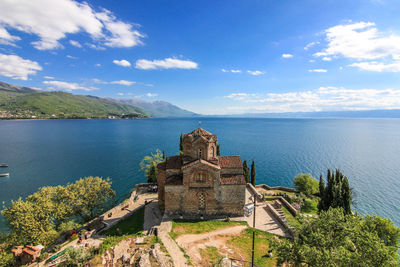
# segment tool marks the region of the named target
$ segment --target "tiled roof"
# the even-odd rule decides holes
[[[203,136],[204,135],[208,136],[209,135],[214,135],[209,132],[201,128],[197,128],[199,129],[196,129],[190,133],[185,135],[199,135]]]
[[[23,251],[28,254],[33,255],[31,256],[35,255],[35,251],[29,248],[24,248]]]
[[[166,162],[166,169],[180,169],[182,165],[182,157],[179,155],[175,156],[167,157]]]
[[[244,175],[228,175],[226,176],[221,176],[220,179],[220,183],[223,185],[245,185],[246,183],[244,176]]]
[[[168,177],[166,180],[165,186],[166,185],[182,185],[183,183],[183,176],[181,175],[175,175]]]
[[[202,159],[198,159],[198,160],[193,161],[184,165],[183,168],[187,168],[194,165],[198,163],[201,163],[217,169],[220,169],[220,166],[214,164]]]
[[[219,164],[221,168],[241,168],[243,167],[240,156],[220,156],[219,159]]]

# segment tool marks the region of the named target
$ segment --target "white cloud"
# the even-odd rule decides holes
[[[124,59],[120,60],[113,60],[113,63],[120,66],[125,67],[130,67],[131,65],[132,64],[128,61]]]
[[[82,46],[79,42],[74,40],[70,40],[69,43],[74,46],[80,48],[82,48]]]
[[[252,71],[248,70],[247,72],[252,75],[256,76],[261,75],[266,73],[258,70]]]
[[[320,42],[311,42],[307,44],[304,48],[304,50],[307,50],[312,47],[316,45],[320,44]]]
[[[112,84],[116,84],[128,86],[135,84],[137,82],[124,80],[120,80],[118,81],[113,81],[109,83]]]
[[[22,58],[16,55],[12,55],[0,54],[0,75],[3,76],[13,78],[11,79],[28,80],[28,75],[35,75],[37,72],[42,70],[42,67],[37,62]]]
[[[333,59],[329,57],[323,57],[322,60],[325,61],[330,61]]]
[[[309,69],[308,72],[314,72],[321,73],[325,73],[328,71],[325,69]]]
[[[249,112],[301,112],[324,111],[357,110],[390,109],[400,109],[400,90],[390,89],[378,90],[380,89],[348,89],[341,87],[320,87],[319,89],[299,92],[275,93],[271,93],[263,95],[258,94],[236,93],[224,97],[242,103],[238,106],[232,106],[228,109],[232,111]]]
[[[20,37],[11,35],[7,30],[0,25],[0,44],[7,45],[15,45],[14,42],[19,40],[21,39]]]
[[[39,40],[32,42],[33,46],[40,50],[45,50],[58,48],[62,47],[58,40],[65,38],[67,34],[75,34],[79,32],[87,32],[93,40],[109,47],[131,47],[140,44],[144,35],[133,29],[133,25],[119,20],[108,10],[103,9],[97,13],[87,2],[79,2],[72,0],[37,0],[33,1],[29,0],[19,0],[17,1],[0,1],[0,23],[5,27],[12,28],[20,31],[38,36]],[[13,42],[18,39],[8,41]]]
[[[374,23],[370,22],[360,22],[352,24],[338,25],[325,30],[327,43],[327,48],[315,54],[315,56],[329,56],[340,55],[347,58],[359,60],[370,60],[379,59],[387,57],[395,58],[400,56],[400,35],[383,33],[379,32]]]
[[[221,71],[226,73],[227,72],[236,73],[240,73],[243,71],[239,70],[231,69],[229,70],[225,69],[221,69]]]
[[[99,63],[95,64],[96,67],[100,67],[103,66]]]
[[[120,92],[116,95],[120,96],[124,96],[124,93]]]
[[[54,79],[54,77],[50,76],[43,76],[44,79]]]
[[[99,50],[99,51],[103,50],[107,49],[101,46],[90,43],[87,43],[86,41],[85,45],[92,49]]]
[[[75,59],[79,59],[77,57],[69,55],[65,56],[70,59],[77,60]]]
[[[66,82],[62,81],[43,81],[43,84],[50,86],[47,88],[52,89],[59,89],[68,91],[77,90],[83,90],[87,91],[98,90],[98,88],[94,87],[86,87],[81,85],[77,83]]]
[[[134,66],[138,69],[148,70],[157,69],[169,69],[173,68],[178,69],[197,69],[199,65],[195,62],[188,60],[182,60],[174,58],[167,58],[163,60],[152,60],[140,59],[136,61],[136,66]]]
[[[316,60],[312,59],[308,61],[311,63],[316,62],[314,61]]]
[[[370,61],[372,62],[364,62],[349,64],[351,65],[348,66],[357,67],[363,70],[379,72],[400,72],[400,61],[395,61],[392,63],[387,64],[374,61]]]
[[[146,97],[156,97],[159,95],[156,93],[148,93],[147,92]]]
[[[282,58],[293,58],[293,55],[291,54],[282,54]]]

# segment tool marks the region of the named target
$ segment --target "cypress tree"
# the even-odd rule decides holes
[[[251,182],[250,181],[250,170],[247,163],[247,160],[244,160],[243,165],[243,171],[246,182],[247,183]]]
[[[325,186],[322,175],[320,175],[319,188],[319,193],[320,199],[318,205],[318,210],[320,211],[325,210]]]
[[[254,187],[255,185],[256,172],[255,169],[255,164],[254,160],[252,160],[251,169],[251,183]]]
[[[325,195],[324,202],[324,210],[328,210],[329,208],[332,204],[333,200],[333,193],[334,179],[333,174],[332,174],[330,169],[328,169],[327,174],[327,185],[326,187],[324,197]]]
[[[180,154],[183,154],[183,136],[181,133],[180,137],[179,150]]]
[[[148,171],[147,175],[148,181],[148,183],[156,183],[157,181],[157,168],[155,162],[153,162],[152,165]]]
[[[220,156],[220,146],[221,145],[217,144],[217,148],[216,153],[217,156]]]
[[[165,162],[166,157],[165,156],[165,151],[163,150],[162,154],[162,158]]]
[[[346,177],[345,176],[343,180],[342,193],[343,203],[343,207],[345,214],[351,214],[351,203],[352,199],[351,194],[351,190],[349,186],[348,178]]]

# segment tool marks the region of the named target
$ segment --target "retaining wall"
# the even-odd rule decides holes
[[[259,184],[261,185],[256,185],[256,187],[260,187],[265,189],[268,190],[280,190],[290,192],[298,192],[293,188],[286,187],[280,186],[278,186],[272,187],[265,184]]]
[[[285,228],[293,237],[294,234],[292,228],[284,221],[277,211],[273,208],[271,204],[267,203],[266,206],[267,210],[269,210],[272,214]]]

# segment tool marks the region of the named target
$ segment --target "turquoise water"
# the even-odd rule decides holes
[[[201,118],[203,128],[218,135],[222,155],[241,155],[243,160],[256,160],[257,182],[272,185],[292,186],[293,177],[300,172],[312,173],[317,178],[329,168],[340,168],[348,178],[356,194],[354,208],[362,214],[373,213],[392,219],[400,227],[400,119],[267,119]],[[9,163],[9,168],[0,170],[0,172],[10,172],[10,178],[0,178],[0,200],[8,203],[12,199],[26,196],[36,191],[39,187],[49,185],[64,185],[81,177],[92,176],[110,177],[119,200],[124,199],[136,183],[145,181],[143,174],[139,168],[139,162],[146,155],[158,148],[165,150],[168,156],[176,154],[178,150],[179,135],[190,131],[198,127],[199,118],[122,120],[59,120],[37,121],[0,121],[0,162]],[[0,229],[5,230],[4,221],[0,221]]]

